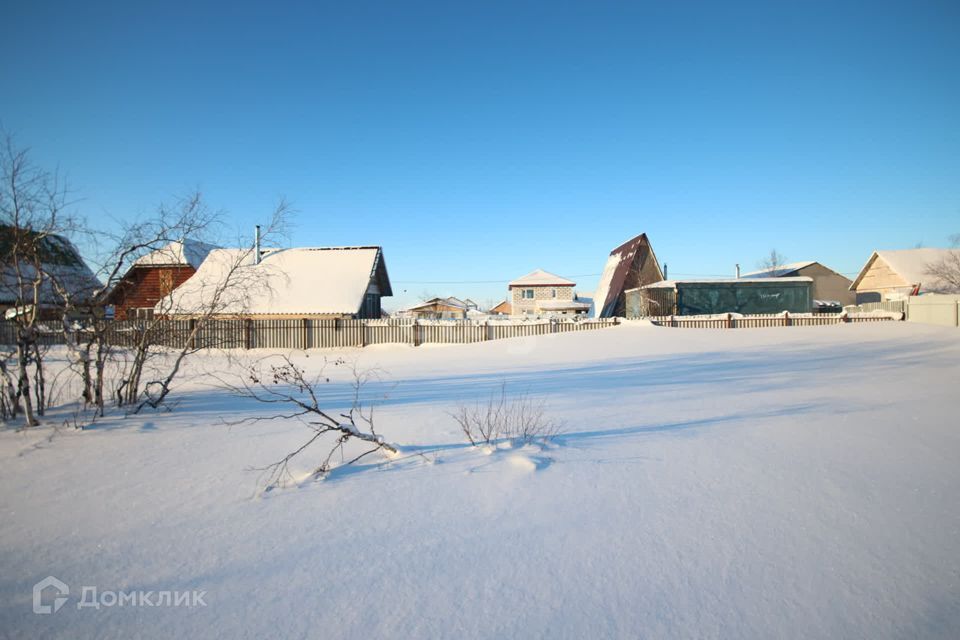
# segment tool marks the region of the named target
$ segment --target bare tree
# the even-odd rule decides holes
[[[249,307],[251,298],[269,289],[272,275],[270,270],[260,266],[254,255],[257,248],[252,245],[241,249],[217,251],[213,259],[219,268],[214,277],[205,279],[196,276],[161,300],[156,306],[154,323],[167,321],[173,316],[186,318],[187,330],[178,339],[180,346],[173,350],[169,364],[150,380],[139,386],[143,372],[143,358],[135,359],[127,389],[126,405],[136,405],[132,412],[137,413],[146,407],[157,408],[164,402],[186,358],[201,349],[236,345],[220,343],[216,337],[212,341],[199,339],[206,329],[222,318],[242,315]],[[283,232],[287,225],[290,209],[285,200],[281,200],[261,234],[261,241]]]
[[[960,233],[950,235],[951,250],[942,258],[927,265],[926,274],[935,279],[943,293],[960,293]]]
[[[117,404],[136,414],[146,407],[158,408],[164,402],[187,357],[202,348],[225,346],[200,336],[227,310],[242,308],[246,296],[269,285],[263,279],[264,271],[249,268],[253,263],[253,246],[232,250],[219,250],[226,258],[216,279],[207,282],[189,281],[195,293],[199,293],[200,303],[184,309],[172,291],[160,300],[151,314],[123,323],[115,322],[103,313],[116,290],[124,286],[124,277],[137,259],[149,253],[170,250],[176,241],[209,239],[222,221],[222,214],[208,207],[198,191],[178,200],[173,206],[161,205],[153,216],[125,226],[118,234],[97,233],[109,243],[98,272],[102,285],[90,295],[80,299],[72,298],[65,287],[62,296],[70,302],[65,309],[63,324],[78,373],[83,381],[83,402],[94,407],[94,418],[104,415],[107,398],[113,398]],[[280,201],[262,237],[266,239],[285,232],[289,211],[286,201]],[[71,321],[70,316],[82,316],[83,322]],[[185,313],[178,322],[170,316]]]
[[[335,468],[334,458],[339,452],[341,460],[340,466],[352,464],[376,452],[398,453],[398,447],[386,442],[375,429],[373,407],[364,407],[361,401],[361,389],[376,375],[376,371],[361,371],[341,359],[331,361],[325,360],[318,374],[309,376],[286,355],[264,357],[248,366],[245,375],[237,382],[220,380],[224,387],[239,397],[278,407],[278,412],[270,415],[249,417],[227,423],[232,425],[280,419],[297,420],[311,431],[310,437],[300,446],[277,461],[257,470],[264,473],[266,490],[281,487],[294,479],[289,469],[289,463],[327,435],[325,452],[311,475],[321,478]],[[317,395],[317,387],[330,382],[325,373],[328,366],[341,367],[349,365],[352,377],[350,409],[338,414],[322,407]],[[345,447],[353,440],[364,445],[359,453],[353,451],[347,459]]]
[[[51,278],[65,303],[62,321],[66,341],[82,381],[82,398],[85,405],[94,406],[94,417],[103,415],[106,403],[107,365],[114,355],[123,365],[121,371],[140,371],[153,350],[158,332],[145,325],[135,326],[121,339],[114,322],[104,313],[115,290],[122,285],[124,276],[137,259],[150,252],[161,250],[172,242],[207,234],[217,220],[217,216],[204,207],[199,193],[193,193],[179,201],[174,207],[160,206],[153,216],[123,226],[118,233],[92,229],[82,231],[98,241],[97,246],[106,248],[98,260],[100,266],[97,272],[100,286],[77,297],[70,287],[55,277]],[[129,388],[129,380],[119,380],[118,385]],[[127,362],[127,354],[132,355],[132,364]],[[117,400],[123,400],[126,396],[120,394]],[[120,346],[130,347],[129,352]]]
[[[22,410],[27,426],[38,425],[37,417],[45,411],[43,356],[38,337],[41,314],[44,309],[56,305],[55,293],[48,276],[49,265],[56,265],[67,258],[73,251],[61,234],[70,231],[76,221],[65,212],[69,203],[67,187],[57,173],[45,170],[32,163],[27,149],[18,148],[10,134],[4,133],[0,151],[0,260],[0,293],[10,304],[7,314],[16,327],[16,395],[10,408],[13,417]]]
[[[768,255],[758,262],[758,267],[760,270],[771,271],[776,271],[782,268],[786,263],[786,258],[775,249],[771,249]]]

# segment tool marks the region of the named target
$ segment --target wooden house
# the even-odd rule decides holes
[[[205,314],[231,318],[284,319],[297,318],[350,318],[373,319],[382,318],[381,297],[393,295],[382,251],[378,246],[326,247],[264,250],[259,260],[251,249],[216,249],[210,252],[195,274],[157,304],[154,311],[173,317],[187,317]],[[233,284],[224,287],[228,273]]]
[[[906,297],[926,293],[951,293],[949,285],[938,280],[927,272],[930,265],[949,256],[951,249],[919,248],[906,250],[874,251],[849,288],[856,296],[856,304],[902,299]]]
[[[108,303],[114,306],[115,319],[121,320],[152,317],[155,305],[192,276],[215,246],[192,240],[184,240],[170,243],[137,259],[122,277],[109,296]]]
[[[32,311],[34,303],[38,303],[37,313],[40,318],[53,318],[60,316],[66,303],[64,295],[81,302],[102,286],[77,249],[67,238],[54,234],[41,236],[35,232],[0,224],[0,312],[10,319],[20,313]],[[14,249],[15,244],[22,243],[26,238],[28,246],[35,247],[38,255],[24,255]],[[34,296],[34,284],[37,280],[36,260],[39,260],[39,286]]]
[[[420,319],[466,319],[469,308],[465,302],[453,297],[448,298],[433,298],[408,308],[404,310],[403,315]]]
[[[626,300],[625,291],[664,280],[664,276],[646,234],[640,234],[617,247],[610,252],[593,298],[594,318],[621,317],[626,316]]]
[[[512,315],[512,306],[508,300],[504,300],[499,303],[489,310],[489,315],[495,315],[499,316],[508,315],[506,316]]]

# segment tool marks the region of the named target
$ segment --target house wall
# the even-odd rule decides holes
[[[555,300],[568,301],[573,301],[574,285],[560,285],[537,285],[535,286],[521,286],[511,287],[512,312],[517,315],[525,313],[537,313],[541,311],[537,301],[551,301]],[[523,299],[523,290],[534,289],[534,299]],[[556,289],[556,297],[552,294]]]
[[[876,256],[857,286],[855,293],[857,304],[869,302],[878,302],[901,297],[910,293],[911,284],[891,268],[880,256]]]
[[[855,304],[857,295],[849,289],[853,281],[819,264],[814,264],[797,271],[796,275],[813,278],[812,293],[812,299],[821,300],[838,301],[843,306]]]
[[[191,265],[178,266],[135,267],[129,277],[125,279],[111,300],[115,307],[115,317],[120,320],[136,318],[136,309],[151,309],[165,296],[182,284],[194,274],[195,270]]]

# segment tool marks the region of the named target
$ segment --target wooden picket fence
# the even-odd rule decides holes
[[[795,315],[780,314],[739,316],[735,314],[727,314],[723,316],[654,316],[649,318],[655,325],[668,327],[721,329],[740,328],[753,328],[795,326],[820,326],[853,323],[891,321],[896,319],[888,316],[862,316],[842,314],[815,314]]]
[[[152,322],[136,320],[110,321],[107,331],[110,344],[122,347],[132,347],[140,341],[144,331],[150,332],[149,342],[178,349],[188,345],[199,348],[254,349],[262,348],[297,349],[356,347],[379,344],[398,343],[416,346],[429,343],[446,344],[461,344],[527,336],[540,336],[564,332],[600,329],[619,324],[619,319],[579,320],[494,321],[450,320],[429,321],[405,319],[359,320],[349,319],[222,319],[204,321],[198,328],[195,320],[181,320],[169,319]],[[37,340],[43,345],[65,344],[66,340],[64,329],[57,323],[43,323],[38,326]],[[17,326],[9,321],[0,321],[0,345],[16,344]],[[81,340],[86,330],[81,323],[71,329]]]

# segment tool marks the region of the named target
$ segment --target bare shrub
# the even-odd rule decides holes
[[[478,402],[473,405],[461,405],[451,415],[472,445],[493,444],[501,440],[507,440],[524,444],[539,440],[544,442],[549,440],[560,432],[560,425],[546,417],[544,400],[532,398],[527,392],[513,397],[508,397],[506,383],[502,383],[498,392],[493,392],[486,402]]]

